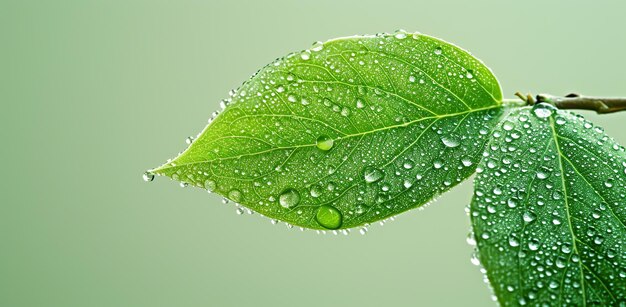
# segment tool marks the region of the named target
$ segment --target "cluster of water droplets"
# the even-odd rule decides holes
[[[602,129],[595,126],[581,116],[560,111],[545,102],[531,108],[516,111],[500,124],[486,150],[475,181],[475,194],[471,214],[476,234],[468,241],[490,256],[486,266],[497,279],[491,281],[496,291],[515,292],[516,304],[522,305],[555,300],[570,304],[585,296],[585,286],[608,298],[620,292],[624,295],[626,271],[626,231],[623,217],[615,214],[623,210],[626,197],[625,176],[619,176],[625,150],[604,134]],[[478,249],[472,257],[472,263],[479,264]],[[607,299],[586,297],[590,301],[602,302]]]

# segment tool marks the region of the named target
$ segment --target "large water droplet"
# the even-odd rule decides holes
[[[324,43],[320,41],[316,41],[318,42],[313,43],[311,49],[313,51],[317,52],[322,50],[324,46]]]
[[[207,191],[211,192],[215,190],[216,188],[216,182],[212,180],[206,180],[204,183],[204,187]]]
[[[240,202],[242,197],[242,193],[238,190],[234,189],[230,191],[229,190],[228,197],[229,199],[235,202]]]
[[[317,148],[321,150],[326,151],[330,150],[333,146],[334,144],[334,140],[329,137],[325,135],[322,135],[321,137],[320,135],[316,141],[316,144]]]
[[[155,176],[154,174],[149,172],[145,172],[142,176],[142,177],[145,182],[150,182],[154,180]]]
[[[535,115],[536,116],[540,118],[546,118],[551,116],[557,109],[553,106],[551,104],[545,103],[539,103],[534,105],[532,110]]]
[[[342,221],[342,216],[341,212],[334,207],[330,205],[323,205],[318,208],[316,215],[316,219],[319,224],[323,227],[329,229],[337,229],[341,227]]]
[[[449,136],[445,136],[441,138],[442,143],[447,147],[452,148],[459,146],[460,142],[456,137]]]
[[[285,208],[292,208],[296,206],[297,206],[300,201],[300,195],[298,191],[290,188],[285,190],[281,193],[279,197],[279,204]]]
[[[323,190],[323,188],[321,186],[317,185],[313,185],[310,189],[310,194],[311,196],[316,198],[320,196],[322,194]]]
[[[531,212],[528,211],[523,213],[523,218],[524,222],[529,223],[535,220],[536,219],[536,215],[532,212]]]
[[[371,183],[381,180],[384,176],[384,173],[380,170],[374,167],[370,166],[364,168],[363,175],[366,182]]]

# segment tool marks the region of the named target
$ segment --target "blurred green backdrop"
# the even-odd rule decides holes
[[[334,236],[276,226],[257,215],[236,216],[234,206],[222,204],[219,197],[193,188],[183,189],[163,177],[148,185],[141,180],[143,170],[159,165],[185,147],[184,138],[200,131],[220,100],[263,65],[288,52],[309,47],[312,42],[341,36],[407,29],[437,36],[470,50],[495,71],[508,98],[517,90],[561,94],[575,91],[591,95],[626,96],[626,26],[624,1],[329,1],[44,1],[0,1],[0,86],[3,175],[0,211],[0,306],[432,306],[493,306],[478,268],[470,264],[471,247],[464,242],[470,225],[463,209],[471,197],[471,182],[466,182],[424,210],[407,213],[382,227],[373,225],[367,235]],[[584,113],[625,145],[626,113],[600,116]]]

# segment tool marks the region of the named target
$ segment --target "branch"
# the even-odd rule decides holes
[[[550,94],[540,94],[536,96],[536,102],[529,99],[525,101],[529,104],[539,103],[543,102],[551,104],[560,109],[576,109],[591,110],[595,111],[599,114],[611,113],[626,110],[626,98],[613,98],[591,97],[583,96],[576,94],[569,94],[563,97],[548,95]]]

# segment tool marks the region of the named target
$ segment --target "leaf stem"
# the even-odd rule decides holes
[[[573,109],[590,110],[595,111],[600,114],[612,113],[622,111],[626,111],[626,98],[612,97],[596,97],[584,96],[577,94],[569,94],[565,96],[556,96],[548,94],[539,94],[534,97],[530,94],[525,95],[518,92],[514,94],[520,99],[503,99],[502,103],[506,106],[514,107],[531,106],[537,103],[548,103],[560,109]]]
[[[626,98],[589,97],[587,96],[582,96],[578,94],[569,94],[563,97],[548,95],[550,94],[540,94],[536,96],[537,102],[545,102],[553,105],[560,109],[576,109],[591,110],[595,111],[599,114],[611,113],[626,110]]]

